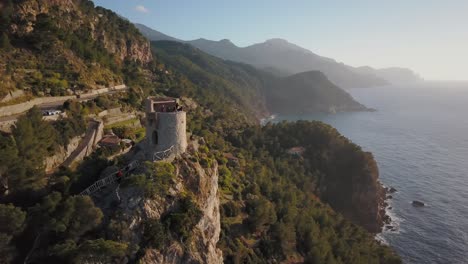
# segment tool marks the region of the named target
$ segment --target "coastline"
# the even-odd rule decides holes
[[[389,213],[390,201],[389,197],[391,197],[393,187],[386,187],[379,179],[379,171],[377,163],[372,154],[371,154],[375,170],[371,177],[374,181],[372,191],[371,193],[363,194],[365,193],[357,194],[357,198],[362,195],[367,196],[367,202],[361,201],[371,207],[368,212],[360,210],[352,212],[336,211],[348,216],[348,219],[361,226],[374,235],[379,234],[387,230],[387,226],[392,226],[392,218]],[[264,118],[260,119],[260,125],[264,126],[270,122],[275,122],[280,114],[272,114]],[[369,113],[377,110],[368,108],[366,108]],[[326,115],[331,113],[322,113]],[[372,199],[374,201],[369,201],[368,199]],[[287,121],[291,123],[295,121]]]
[[[259,122],[261,126],[265,126],[266,124],[275,120],[277,116],[277,114],[272,114],[270,115],[260,119]]]

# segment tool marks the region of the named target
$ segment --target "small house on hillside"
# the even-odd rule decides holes
[[[121,139],[117,136],[113,134],[109,134],[111,135],[105,135],[102,140],[98,143],[101,147],[114,148],[120,148],[120,145]]]
[[[306,149],[304,147],[298,146],[297,147],[293,147],[287,150],[287,153],[293,155],[302,156]]]

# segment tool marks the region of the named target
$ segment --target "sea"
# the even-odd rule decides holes
[[[380,180],[385,186],[394,187],[397,191],[389,201],[391,209],[386,210],[393,220],[391,225],[395,227],[395,231],[386,231],[376,236],[395,249],[405,263],[438,263],[445,264],[468,263],[468,82],[422,82],[417,84],[403,85],[395,85],[373,88],[352,89],[348,91],[356,100],[378,111],[329,114],[285,115],[276,116],[273,121],[288,120],[319,120],[334,126],[340,132],[367,151],[372,152],[379,166]],[[425,207],[414,207],[411,201],[420,201],[425,203]]]

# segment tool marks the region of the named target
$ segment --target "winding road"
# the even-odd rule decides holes
[[[83,95],[79,98],[77,98],[77,101],[82,102],[94,99],[102,95],[108,95],[123,92],[127,90],[128,88],[126,89],[114,90],[107,92],[97,94],[87,95]],[[50,103],[46,103],[35,105],[38,107],[42,110],[52,109],[57,108],[62,106],[64,102],[68,100],[69,99],[63,99],[65,100],[61,100]],[[8,116],[0,117],[0,123],[7,122],[11,122],[17,120],[18,117],[24,114],[24,113],[25,112],[17,114]]]

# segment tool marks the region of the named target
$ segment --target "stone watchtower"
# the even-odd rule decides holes
[[[187,148],[186,125],[186,114],[178,104],[178,99],[172,98],[165,98],[149,97],[146,101],[146,143],[145,148],[147,158],[154,160],[154,156],[161,152],[171,149],[169,155],[179,155],[185,152]]]

